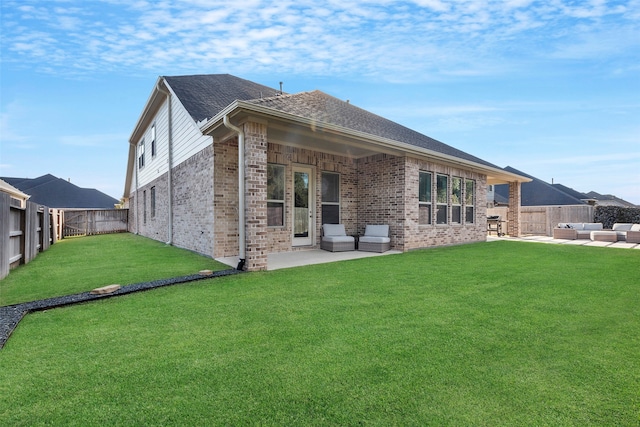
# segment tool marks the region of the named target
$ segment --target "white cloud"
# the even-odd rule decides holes
[[[349,2],[330,1],[318,2],[309,0],[273,2],[260,0],[212,2],[201,0],[182,0],[159,2],[112,0],[93,1],[91,8],[76,0],[59,3],[47,3],[37,7],[6,0],[3,23],[6,49],[12,53],[10,61],[49,63],[49,69],[64,73],[75,67],[77,72],[102,70],[108,72],[132,67],[162,71],[168,68],[190,70],[198,67],[210,69],[224,62],[227,68],[245,68],[251,65],[259,51],[259,63],[272,64],[267,58],[280,58],[279,69],[318,74],[363,72],[390,80],[439,75],[443,77],[479,76],[514,68],[512,50],[520,47],[529,49],[543,57],[549,52],[556,58],[592,58],[602,55],[619,55],[621,51],[601,20],[613,15],[622,16],[632,8],[632,0],[613,6],[604,1],[594,0],[582,5],[566,0],[533,1],[529,0],[463,0],[455,2],[436,0],[415,0],[411,3],[376,0]],[[637,47],[633,42],[634,24],[628,24],[626,46]],[[189,63],[183,60],[184,55],[167,55],[179,51],[188,52]],[[236,46],[235,50],[223,46]]]

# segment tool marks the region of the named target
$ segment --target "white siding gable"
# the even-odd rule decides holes
[[[173,165],[174,167],[185,161],[205,148],[212,144],[213,140],[211,136],[203,136],[198,126],[175,95],[172,95],[173,125]]]
[[[143,137],[137,142],[138,147],[144,139],[145,147],[145,166],[139,169],[138,160],[138,149],[136,149],[135,173],[137,177],[137,188],[146,185],[168,172],[169,155],[168,151],[169,139],[168,103],[166,99],[156,114],[154,119],[144,133]],[[212,143],[212,136],[203,136],[196,124],[175,95],[172,93],[172,120],[173,146],[172,167],[177,166]],[[152,129],[155,124],[156,152],[154,157],[152,154]],[[136,180],[134,179],[131,185],[131,192],[136,191]]]

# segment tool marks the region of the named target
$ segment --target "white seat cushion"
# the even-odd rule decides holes
[[[615,223],[612,228],[613,231],[629,231],[633,225],[632,223]]]
[[[584,223],[584,230],[602,230],[603,228],[603,227],[602,223]]]

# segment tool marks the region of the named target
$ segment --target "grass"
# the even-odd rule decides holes
[[[0,353],[0,417],[7,426],[59,425],[316,425],[637,426],[640,420],[640,251],[500,241],[412,252],[403,254],[214,279],[27,315]]]
[[[0,281],[0,306],[89,291],[98,287],[114,284],[123,285],[192,274],[204,269],[219,270],[230,268],[212,259],[153,240],[132,234],[125,233],[65,239],[53,245],[46,251],[41,253],[31,262],[11,271],[9,275]]]

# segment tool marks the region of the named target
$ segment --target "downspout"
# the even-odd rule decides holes
[[[228,114],[223,117],[223,122],[226,127],[238,134],[238,192],[239,200],[238,204],[239,214],[238,224],[239,236],[239,262],[237,266],[237,270],[243,270],[246,259],[245,236],[245,187],[244,178],[245,174],[244,145],[244,131],[240,128],[231,124],[228,118]]]
[[[135,234],[138,235],[139,233],[139,190],[138,175],[137,152],[137,146],[134,146],[135,153],[134,158],[135,187],[136,189],[135,196]]]
[[[167,232],[168,236],[167,245],[172,245],[173,241],[172,237],[173,231],[172,227],[173,219],[172,185],[172,148],[173,144],[172,137],[172,112],[171,93],[160,87],[160,79],[156,86],[158,91],[166,95],[168,104],[168,172],[167,176],[168,194],[168,227]]]

